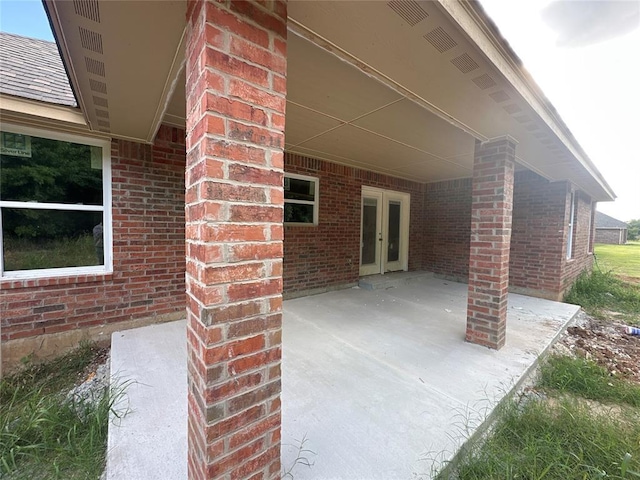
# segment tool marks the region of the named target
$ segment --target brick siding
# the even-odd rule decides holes
[[[468,278],[470,243],[471,207],[471,178],[458,180],[430,183],[426,185],[425,199],[424,234],[422,242],[422,248],[424,257],[423,268],[449,279],[466,282]]]
[[[620,231],[623,229],[611,228],[597,228],[595,232],[595,242],[603,244],[622,244],[626,243],[627,236],[626,231]]]
[[[145,318],[174,319],[183,317],[185,306],[184,283],[184,130],[161,126],[153,146],[113,139],[111,146],[113,213],[113,273],[54,277],[26,280],[2,280],[0,299],[3,348],[10,348],[11,341],[38,335],[55,334],[72,330]]]
[[[356,284],[359,277],[361,206],[361,186],[376,187],[410,194],[409,270],[422,270],[422,250],[420,246],[424,237],[423,220],[424,185],[419,183],[368,171],[293,154],[285,153],[285,172],[311,176],[319,178],[319,221],[317,226],[297,225],[286,225],[285,230],[283,279],[286,296]]]
[[[280,478],[281,375],[283,215],[283,157],[285,120],[287,9],[285,1],[220,2],[211,0],[197,0],[188,3],[186,51],[187,95],[186,267],[188,380],[188,478],[195,480],[214,478],[237,479],[261,479]]]
[[[564,244],[562,259],[559,291],[556,299],[561,300],[563,295],[571,286],[581,273],[592,268],[593,264],[593,254],[589,252],[589,240],[591,233],[589,227],[593,228],[593,224],[590,220],[592,213],[592,205],[591,198],[582,192],[576,191],[576,210],[574,220],[574,236],[572,252],[572,258],[566,259],[566,241]],[[570,209],[569,207],[571,194],[569,190],[566,195],[565,230],[565,239],[568,228]]]

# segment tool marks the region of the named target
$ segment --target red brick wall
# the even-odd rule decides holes
[[[571,195],[567,182],[551,182],[532,172],[517,172],[514,191],[513,229],[511,242],[510,281],[511,290],[561,301],[564,292],[583,270],[591,268],[593,256],[588,253],[590,233],[591,201],[589,197],[579,192],[576,196],[576,210],[572,259],[566,259],[566,238],[569,220]]]
[[[567,187],[565,182],[551,182],[532,172],[516,172],[514,191],[514,199],[510,267],[510,286],[525,293],[535,289],[539,295],[555,299],[559,294],[559,269],[561,264],[565,239],[557,233],[564,231]]]
[[[285,153],[285,172],[319,177],[319,224],[315,226],[285,225],[284,258],[284,292],[288,295],[316,289],[324,289],[357,283],[359,276],[361,206],[361,186],[369,186],[404,192],[411,194],[410,214],[409,271],[422,269],[422,251],[420,246],[423,236],[423,208],[424,186],[418,183],[368,171],[292,154]]]
[[[591,198],[582,192],[576,192],[576,210],[574,220],[574,236],[572,254],[571,260],[566,258],[566,241],[562,257],[562,272],[558,299],[561,299],[566,291],[583,271],[592,269],[593,263],[593,255],[588,252],[589,248],[590,227],[592,226],[590,219],[592,212],[592,205]],[[569,218],[570,210],[569,205],[571,196],[569,191],[566,195],[566,202],[567,206],[565,214],[565,239],[568,229]]]
[[[2,323],[2,342],[43,334],[52,334],[86,327],[135,319],[164,316],[178,318],[183,316],[185,305],[184,282],[184,173],[185,163],[184,130],[161,126],[153,146],[118,140],[112,142],[112,170],[114,270],[112,274],[99,274],[24,280],[4,280],[1,285],[0,304]]]
[[[432,183],[426,184],[423,250],[424,259],[423,268],[448,278],[466,282],[468,278],[470,243],[471,205],[471,178],[458,180]]]

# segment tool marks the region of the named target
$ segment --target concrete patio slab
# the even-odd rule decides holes
[[[111,350],[111,374],[112,384],[123,385],[125,393],[114,406],[109,425],[106,480],[187,479],[187,376],[186,320],[112,333]]]
[[[306,438],[305,448],[315,452],[306,456],[315,463],[310,469],[298,464],[294,470],[295,479],[389,479],[430,478],[432,458],[451,459],[464,439],[481,424],[498,401],[524,379],[537,360],[579,310],[576,306],[518,295],[509,295],[507,345],[500,352],[465,342],[466,306],[466,285],[433,278],[422,278],[402,287],[371,291],[355,289],[286,301],[283,340],[283,443],[283,463],[285,467],[294,463],[300,439]]]
[[[537,360],[580,309],[575,306],[518,295],[509,295],[507,344],[500,352],[464,342],[467,286],[424,276],[400,287],[369,291],[356,288],[285,301],[283,334],[282,459],[284,469],[294,464],[302,438],[313,466],[296,465],[292,472],[296,479],[390,479],[429,478],[432,456],[450,460],[466,436],[479,426],[497,402],[527,376]],[[130,413],[109,427],[108,478],[165,479],[186,480],[186,342],[184,321],[115,333],[112,340],[112,376],[135,381],[126,389]]]

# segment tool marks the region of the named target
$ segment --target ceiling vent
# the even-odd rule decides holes
[[[429,15],[422,7],[420,4],[413,0],[392,0],[387,3],[389,7],[412,27],[428,17]]]
[[[98,23],[100,23],[100,17],[98,1],[96,0],[73,0],[74,8],[75,13],[78,15]]]
[[[107,92],[107,88],[106,83],[92,79],[89,79],[89,82],[91,90],[97,93],[105,94],[106,96]]]
[[[519,112],[523,110],[516,104],[510,104],[503,107],[505,111],[506,111],[510,114],[518,113]]]
[[[110,122],[108,121],[100,120],[99,119],[97,123],[100,128],[100,130],[105,131],[109,131],[110,129]]]
[[[424,38],[441,53],[443,53],[455,47],[457,44],[441,27],[437,27],[437,28],[424,35]]]
[[[495,86],[497,84],[496,83],[492,77],[491,78],[488,74],[484,74],[482,75],[477,77],[472,79],[472,80],[480,89],[484,90]]]
[[[95,111],[97,117],[108,118],[109,118],[109,112],[105,110],[97,109]]]
[[[463,73],[468,73],[480,67],[468,54],[465,53],[451,60],[451,63],[459,69]]]
[[[79,27],[79,31],[81,44],[83,48],[98,53],[102,54],[103,52],[102,39],[101,35],[93,31],[86,29],[82,27]]]
[[[505,101],[510,100],[510,99],[509,95],[505,92],[501,90],[488,95],[497,103],[500,103]]]
[[[526,123],[531,121],[532,120],[530,116],[526,115],[521,115],[519,116],[515,116],[514,118],[520,123]]]
[[[108,102],[106,98],[95,96],[93,96],[93,101],[94,105],[106,108],[108,108]]]
[[[539,126],[533,122],[525,127],[527,131],[534,131],[539,129]]]
[[[103,62],[89,57],[85,57],[85,63],[87,72],[98,76],[105,77],[105,66]]]

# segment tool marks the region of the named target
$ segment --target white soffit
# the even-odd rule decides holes
[[[160,2],[131,1],[81,0],[60,1],[44,0],[80,106],[92,130],[138,141],[152,142],[183,62],[182,45],[185,22],[186,3],[182,0],[168,0]]]
[[[290,28],[365,71],[446,121],[482,140],[508,134],[518,140],[518,162],[551,180],[570,180],[599,200],[610,199],[611,192],[601,176],[577,160],[575,150],[539,114],[503,73],[450,17],[437,2],[406,0],[367,2],[347,2],[333,1],[311,2],[289,1]],[[564,167],[556,169],[555,164],[562,165],[573,160],[574,169],[568,177]]]

